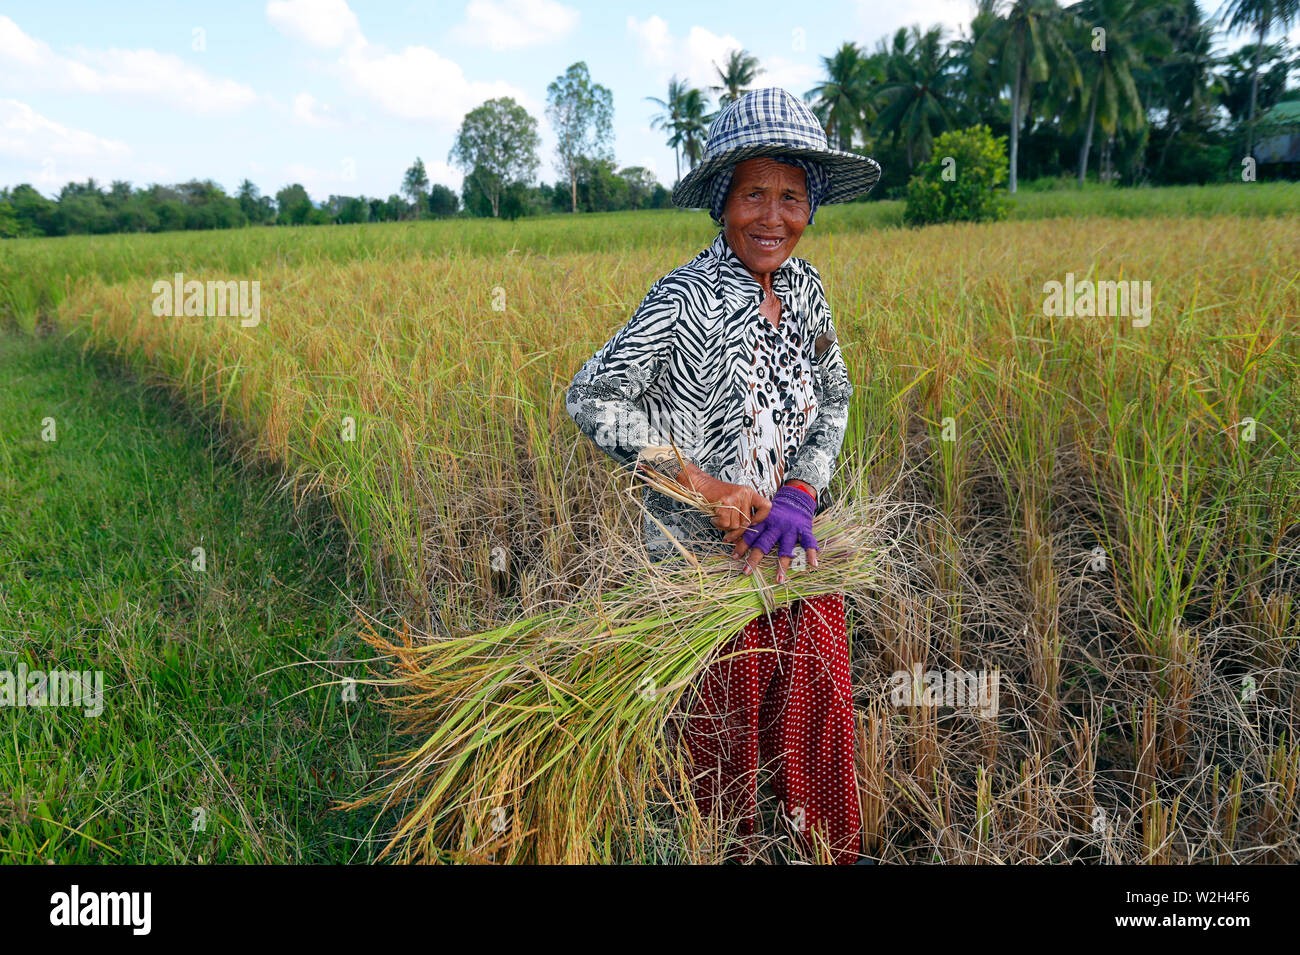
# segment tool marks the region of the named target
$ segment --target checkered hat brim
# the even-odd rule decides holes
[[[672,202],[679,207],[692,208],[708,207],[711,179],[721,170],[750,158],[778,155],[814,159],[822,163],[830,179],[821,204],[846,201],[869,191],[880,178],[881,169],[874,159],[848,152],[830,148],[820,123],[807,105],[783,89],[774,87],[750,91],[727,106],[712,123],[701,162],[678,183],[672,194]]]

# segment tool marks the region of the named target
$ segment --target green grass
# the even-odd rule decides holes
[[[332,805],[364,788],[378,752],[387,748],[387,723],[364,685],[348,703],[338,685],[319,685],[346,675],[363,676],[359,663],[335,665],[332,675],[303,660],[348,660],[362,651],[346,594],[353,587],[344,534],[322,506],[307,504],[297,512],[272,473],[232,458],[229,439],[186,414],[165,395],[123,377],[118,367],[55,337],[0,336],[0,608],[0,669],[103,671],[103,712],[89,717],[82,708],[0,707],[0,861],[24,863],[323,862],[367,861],[375,854],[365,814],[331,811]],[[206,548],[206,573],[192,570],[192,547]],[[54,418],[57,440],[42,441],[42,421]],[[195,831],[196,807],[204,809],[206,827]]]

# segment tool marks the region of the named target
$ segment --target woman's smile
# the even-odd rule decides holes
[[[778,235],[774,236],[749,233],[750,237],[759,248],[770,251],[774,251],[782,247],[786,240],[784,237]]]
[[[770,275],[789,258],[802,235],[810,215],[805,173],[801,168],[779,162],[769,157],[757,157],[736,164],[723,218],[727,243],[764,288],[770,288]]]

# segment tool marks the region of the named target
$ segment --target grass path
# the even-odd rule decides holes
[[[370,702],[371,689],[358,685],[353,703],[324,671],[302,660],[349,660],[361,646],[344,592],[351,592],[345,535],[327,512],[297,513],[273,474],[233,458],[223,437],[160,394],[124,377],[119,367],[56,338],[0,334],[0,677],[26,670],[103,671],[103,713],[90,717],[83,707],[0,706],[0,862],[367,862],[376,851],[366,839],[368,817],[329,809],[364,786],[379,753],[388,749],[386,720]],[[363,676],[356,663],[335,668],[337,676]],[[206,570],[193,569],[195,546],[204,548]],[[55,441],[42,440],[51,418]]]

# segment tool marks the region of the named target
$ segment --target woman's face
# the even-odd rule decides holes
[[[735,166],[728,197],[723,209],[724,232],[729,245],[749,270],[756,275],[771,273],[790,257],[806,226],[810,212],[803,169],[768,157],[757,157],[740,162]]]

